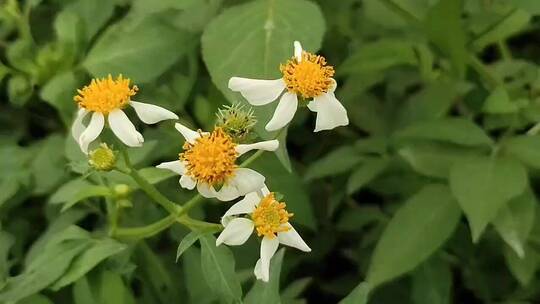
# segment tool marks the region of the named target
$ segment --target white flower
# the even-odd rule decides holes
[[[339,126],[344,126],[349,124],[346,108],[335,98],[336,81],[331,77],[335,74],[333,67],[327,66],[324,57],[303,51],[299,41],[294,41],[294,56],[286,64],[281,66],[282,78],[273,80],[264,80],[233,77],[229,80],[228,87],[233,91],[240,92],[247,101],[253,105],[258,106],[265,105],[281,97],[273,116],[266,126],[266,130],[273,131],[280,129],[287,125],[293,118],[298,106],[298,98],[311,99],[307,105],[310,110],[317,113],[315,131],[329,130]]]
[[[264,184],[265,178],[260,173],[248,168],[239,168],[236,164],[237,158],[247,152],[255,149],[259,150],[274,151],[278,148],[279,144],[278,140],[272,140],[249,144],[235,144],[231,137],[218,127],[212,132],[196,132],[177,122],[175,126],[185,139],[184,152],[180,154],[179,160],[161,163],[158,168],[167,169],[181,175],[180,184],[183,188],[192,189],[196,187],[201,195],[208,198],[216,198],[223,201],[229,201],[261,188]],[[222,188],[216,190],[217,186]]]
[[[106,118],[113,133],[126,145],[132,147],[140,147],[144,141],[143,136],[138,132],[133,124],[122,110],[128,105],[132,106],[140,119],[147,124],[153,124],[163,120],[172,119],[178,119],[177,115],[170,111],[155,105],[132,101],[131,97],[135,95],[138,89],[136,85],[130,88],[130,80],[122,77],[121,74],[115,81],[110,74],[107,78],[99,79],[93,79],[89,85],[78,91],[78,95],[73,99],[78,103],[79,109],[72,126],[72,135],[77,142],[84,153],[88,155],[88,147],[100,134],[104,128]],[[83,123],[84,118],[92,112],[90,121],[86,127]]]
[[[222,243],[233,246],[244,244],[253,232],[255,230],[262,239],[260,251],[260,258],[257,262],[254,271],[256,277],[266,282],[269,280],[269,268],[271,259],[277,250],[279,243],[296,248],[305,252],[312,251],[289,222],[289,218],[293,215],[287,212],[285,203],[279,202],[274,198],[274,193],[270,193],[265,186],[261,191],[249,193],[242,200],[235,204],[226,212],[222,218],[222,223],[225,228],[218,237],[216,241],[216,246],[222,245]],[[241,215],[248,215],[244,217]]]

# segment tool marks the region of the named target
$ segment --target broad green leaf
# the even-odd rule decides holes
[[[15,243],[15,237],[8,233],[0,230],[0,287],[2,285],[9,274],[9,270],[10,265],[8,263],[9,252],[11,248]]]
[[[222,299],[228,302],[239,302],[242,295],[242,289],[236,276],[234,256],[226,246],[216,246],[216,239],[210,235],[205,235],[200,238],[201,248],[201,263],[203,275],[211,290]]]
[[[540,2],[539,2],[535,0],[513,0],[512,3],[513,5],[522,9],[534,15],[539,15],[540,13]]]
[[[85,199],[92,197],[106,197],[112,195],[111,191],[108,187],[102,186],[92,185],[92,186],[81,189],[77,193],[73,198],[65,203],[62,207],[61,211],[64,212],[72,207],[79,202]]]
[[[362,206],[357,208],[352,208],[343,213],[336,225],[336,228],[341,231],[358,231],[367,226],[375,223],[387,221],[388,217],[384,212],[377,207],[366,206]]]
[[[398,138],[431,140],[448,142],[460,145],[468,146],[485,145],[491,145],[493,142],[484,131],[484,130],[469,120],[464,118],[446,118],[442,119],[427,121],[418,121],[395,133]]]
[[[95,0],[91,1],[83,0],[75,0],[65,7],[65,11],[73,13],[80,17],[83,22],[83,25],[85,40],[89,41],[94,36],[113,14],[115,5],[114,1],[106,0]]]
[[[178,261],[182,254],[194,244],[202,235],[200,232],[196,231],[192,231],[183,238],[179,245],[177,249],[176,261],[178,262]]]
[[[368,302],[368,298],[371,287],[368,282],[362,282],[354,288],[352,292],[339,302],[339,304],[367,304]]]
[[[458,205],[447,186],[431,184],[426,186],[418,193],[409,199],[395,214],[385,229],[375,248],[368,271],[366,280],[373,287],[380,285],[412,270],[426,259],[444,244],[447,239],[451,236],[459,221],[461,213]]]
[[[463,0],[439,0],[428,12],[424,24],[424,28],[429,39],[438,47],[440,51],[444,53],[448,56],[452,63],[455,73],[458,77],[463,78],[465,74],[467,56],[466,45],[466,33],[461,20],[463,8]]]
[[[307,181],[319,178],[337,175],[352,170],[354,166],[361,162],[364,158],[353,146],[341,146],[321,158],[311,163],[305,174],[305,178]]]
[[[134,27],[127,22],[120,22],[108,28],[98,39],[83,62],[83,66],[95,77],[103,77],[109,75],[123,74],[139,83],[149,82],[163,73],[187,51],[192,41],[191,35],[174,29],[158,18],[146,18]]]
[[[524,249],[524,256],[519,257],[514,250],[507,246],[505,246],[504,250],[504,254],[506,262],[510,271],[522,286],[526,287],[530,283],[538,269],[540,265],[540,258],[538,255],[538,253],[527,246]]]
[[[183,258],[182,264],[185,270],[184,273],[184,278],[189,297],[192,303],[206,304],[215,302],[217,297],[211,292],[207,292],[211,289],[206,282],[203,275],[201,266],[201,256],[200,251],[197,247],[192,247],[186,251]]]
[[[540,169],[540,153],[537,152],[540,151],[540,136],[530,136],[522,135],[520,136],[512,137],[502,142],[502,146],[503,150],[513,157],[515,157],[526,165],[536,169]]]
[[[264,79],[276,79],[282,77],[279,69],[280,65],[293,56],[293,41],[297,40],[301,42],[304,49],[311,52],[315,52],[320,48],[325,28],[325,22],[322,14],[317,5],[305,0],[257,0],[227,9],[207,26],[202,37],[202,52],[204,60],[214,83],[227,98],[231,102],[238,100],[242,100],[240,95],[232,92],[228,87],[228,81],[233,76]],[[256,130],[261,137],[268,139],[274,136],[263,129],[265,125],[271,118],[277,102],[268,105],[254,108],[259,123]],[[290,167],[288,158],[283,157],[279,158],[286,167]],[[282,156],[286,145],[282,143],[279,150]]]
[[[273,304],[281,302],[280,297],[279,289],[280,283],[280,276],[283,258],[284,257],[285,249],[283,248],[272,257],[270,265],[270,273],[269,282],[264,282],[257,279],[255,283],[244,299],[244,304]]]
[[[13,179],[0,179],[0,207],[8,200],[16,194],[19,189],[20,186],[18,181]]]
[[[101,304],[135,304],[135,300],[132,294],[131,295],[131,290],[127,288],[123,281],[121,276],[113,272],[109,271],[102,271],[99,289],[99,299]]]
[[[384,158],[376,158],[374,159],[366,159],[358,168],[353,171],[348,180],[347,185],[347,193],[351,194],[357,191],[366,185],[372,180],[378,176],[378,175],[382,174],[389,164],[389,160]]]
[[[35,194],[44,194],[50,191],[59,184],[66,173],[65,166],[65,160],[63,151],[64,147],[64,140],[62,136],[56,134],[50,136],[38,144],[37,148],[39,152],[32,160],[31,167],[33,176],[34,184],[32,191]]]
[[[71,201],[76,197],[77,197],[78,193],[87,188],[91,188],[95,186],[87,180],[79,178],[80,179],[74,179],[68,182],[59,188],[51,195],[49,199],[49,203],[54,204],[59,204]]]
[[[289,304],[291,304],[299,300],[297,299],[313,280],[314,279],[307,277],[309,278],[305,278],[299,279],[289,284],[281,293],[281,295],[282,303]]]
[[[53,302],[43,295],[37,294],[35,295],[34,295],[24,299],[23,300],[18,302],[18,304],[54,304]]]
[[[7,84],[7,93],[9,101],[15,106],[20,107],[24,106],[29,100],[33,93],[33,87],[30,81],[27,77],[20,75],[15,75],[10,77]]]
[[[85,276],[78,280],[74,285],[72,290],[73,294],[74,304],[92,304],[99,303],[92,289],[92,282],[88,277],[90,276]]]
[[[525,29],[531,19],[531,14],[525,10],[515,9],[504,16],[494,24],[490,25],[484,33],[483,33],[472,42],[473,47],[480,50],[492,43],[495,43],[499,41],[503,41],[509,37]]]
[[[452,288],[452,273],[450,267],[447,262],[438,257],[434,257],[421,265],[416,269],[412,276],[412,298],[414,304],[451,304],[452,302],[451,292]]]
[[[502,87],[498,87],[487,97],[483,106],[483,110],[485,113],[496,114],[501,114],[516,113],[519,109],[518,105],[512,102],[505,88],[501,86]]]
[[[503,239],[515,252],[520,258],[524,257],[525,253],[524,249],[528,238],[532,230],[535,219],[537,201],[535,195],[529,188],[523,194],[511,200],[499,210],[497,217],[493,220],[493,224],[498,233]]]
[[[69,125],[73,118],[76,110],[76,105],[73,100],[73,96],[81,84],[81,82],[72,71],[62,73],[58,73],[45,84],[41,89],[40,94],[40,98],[55,107],[59,113],[65,125]]]
[[[97,239],[93,240],[89,248],[79,256],[75,258],[72,264],[63,276],[50,287],[54,290],[58,290],[65,286],[71,284],[79,279],[101,262],[107,258],[116,254],[126,249],[126,245],[120,243],[112,239]]]
[[[527,184],[527,173],[524,167],[519,163],[510,159],[502,158],[492,158],[485,157],[466,159],[456,163],[451,167],[449,183],[453,193],[467,217],[471,230],[473,241],[477,242],[487,225],[494,220],[500,209],[507,204],[509,200],[523,193]]]

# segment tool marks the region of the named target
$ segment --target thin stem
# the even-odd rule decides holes
[[[482,77],[486,80],[491,88],[495,88],[501,85],[502,83],[499,79],[492,75],[488,69],[484,64],[483,62],[479,60],[475,55],[469,54],[468,57],[468,61],[471,67]]]
[[[510,50],[506,42],[502,40],[497,41],[497,45],[503,59],[507,61],[510,60],[512,60],[512,55]]]
[[[115,232],[114,231],[114,236],[120,238],[133,238],[137,239],[146,238],[153,236],[166,229],[177,221],[177,217],[171,214],[166,217],[160,220],[149,225],[133,228],[117,228]]]
[[[398,4],[391,0],[380,0],[381,5],[382,4],[390,10],[399,15],[408,22],[416,26],[420,25],[421,21],[420,19],[402,7]]]

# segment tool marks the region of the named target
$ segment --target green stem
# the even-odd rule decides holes
[[[138,239],[147,238],[155,235],[171,226],[171,225],[177,221],[177,217],[174,215],[168,215],[168,216],[160,220],[149,225],[133,228],[117,228],[115,232],[114,231],[114,236],[120,238],[129,238]]]
[[[420,25],[421,21],[420,19],[399,5],[392,0],[380,0],[380,3],[384,5],[384,6],[398,15],[399,15],[409,23],[416,26]]]
[[[468,61],[470,65],[479,75],[485,79],[491,88],[495,88],[501,85],[502,83],[499,79],[492,75],[488,69],[484,64],[483,62],[479,60],[475,55],[469,54],[468,57]]]

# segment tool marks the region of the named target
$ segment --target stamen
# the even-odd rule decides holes
[[[123,78],[120,74],[115,81],[109,73],[108,78],[98,79],[93,79],[90,84],[77,91],[79,92],[73,99],[78,103],[80,107],[87,109],[89,111],[98,112],[103,114],[107,114],[116,109],[122,109],[129,103],[131,96],[134,96],[138,90],[137,86],[130,87],[130,79]]]
[[[332,66],[328,66],[324,57],[306,52],[302,52],[302,60],[298,62],[297,58],[293,57],[284,65],[279,66],[283,76],[283,78],[289,91],[300,95],[304,98],[311,98],[319,96],[324,93],[328,92],[334,82],[331,79],[335,72]]]
[[[288,223],[289,219],[293,214],[287,212],[285,203],[276,200],[274,193],[270,193],[262,199],[258,206],[253,212],[251,216],[255,226],[258,236],[264,236],[273,239],[278,232],[284,232],[290,230],[289,226],[284,224]]]

